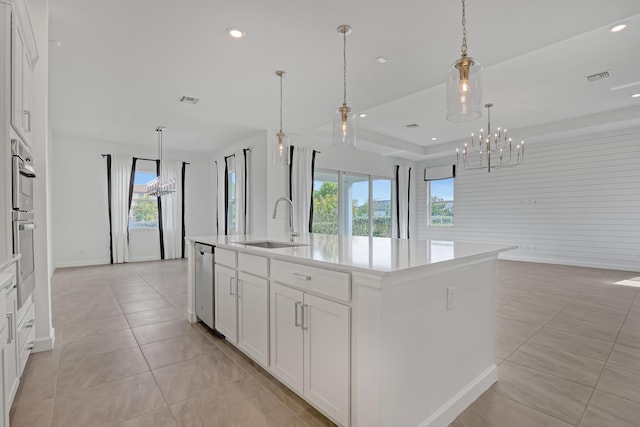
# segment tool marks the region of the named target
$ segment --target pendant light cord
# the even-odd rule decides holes
[[[467,40],[466,19],[466,13],[465,0],[462,0],[462,20],[463,36],[461,49],[462,55],[464,57],[468,56],[467,55]]]
[[[283,85],[282,81],[283,77],[283,74],[280,74],[280,121],[280,133],[282,133],[282,127],[283,105]]]
[[[344,101],[343,105],[346,106],[347,104],[347,59],[346,50],[347,28],[343,28],[343,54],[344,66],[343,73],[344,79],[343,77],[344,89]]]

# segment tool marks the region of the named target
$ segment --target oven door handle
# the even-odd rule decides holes
[[[19,224],[18,228],[19,228],[20,231],[29,230],[34,230],[36,227],[37,226],[33,223],[28,223],[24,224]]]
[[[19,170],[20,174],[30,178],[35,178],[36,176],[35,170],[31,165],[24,163],[23,163],[19,165]]]

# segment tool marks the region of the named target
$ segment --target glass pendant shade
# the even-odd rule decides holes
[[[273,136],[272,151],[272,160],[274,164],[279,165],[289,165],[289,154],[290,150],[289,137],[281,131],[280,131]]]
[[[344,105],[338,109],[334,115],[333,136],[333,146],[337,148],[356,149],[356,115],[350,107]]]
[[[454,122],[462,122],[475,120],[482,117],[482,102],[483,92],[482,67],[477,61],[470,57],[462,56],[449,68],[449,77],[447,83],[447,120]]]

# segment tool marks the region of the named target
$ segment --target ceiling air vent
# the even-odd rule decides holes
[[[196,104],[199,100],[198,98],[186,96],[182,96],[179,100],[181,102],[189,104]]]
[[[411,123],[413,124],[409,124],[405,125],[406,127],[411,129],[419,127],[419,125],[415,123]]]
[[[602,71],[604,72],[597,73],[590,75],[586,76],[586,77],[589,82],[593,82],[596,81],[610,77],[610,75],[609,71]]]

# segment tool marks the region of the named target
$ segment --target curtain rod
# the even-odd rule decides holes
[[[136,157],[134,156],[136,159],[146,161],[153,161],[153,162],[157,161],[157,159],[153,159],[143,158]],[[106,157],[111,155],[110,154],[101,154],[102,157]],[[187,165],[190,165],[190,163],[188,162],[181,162]]]

